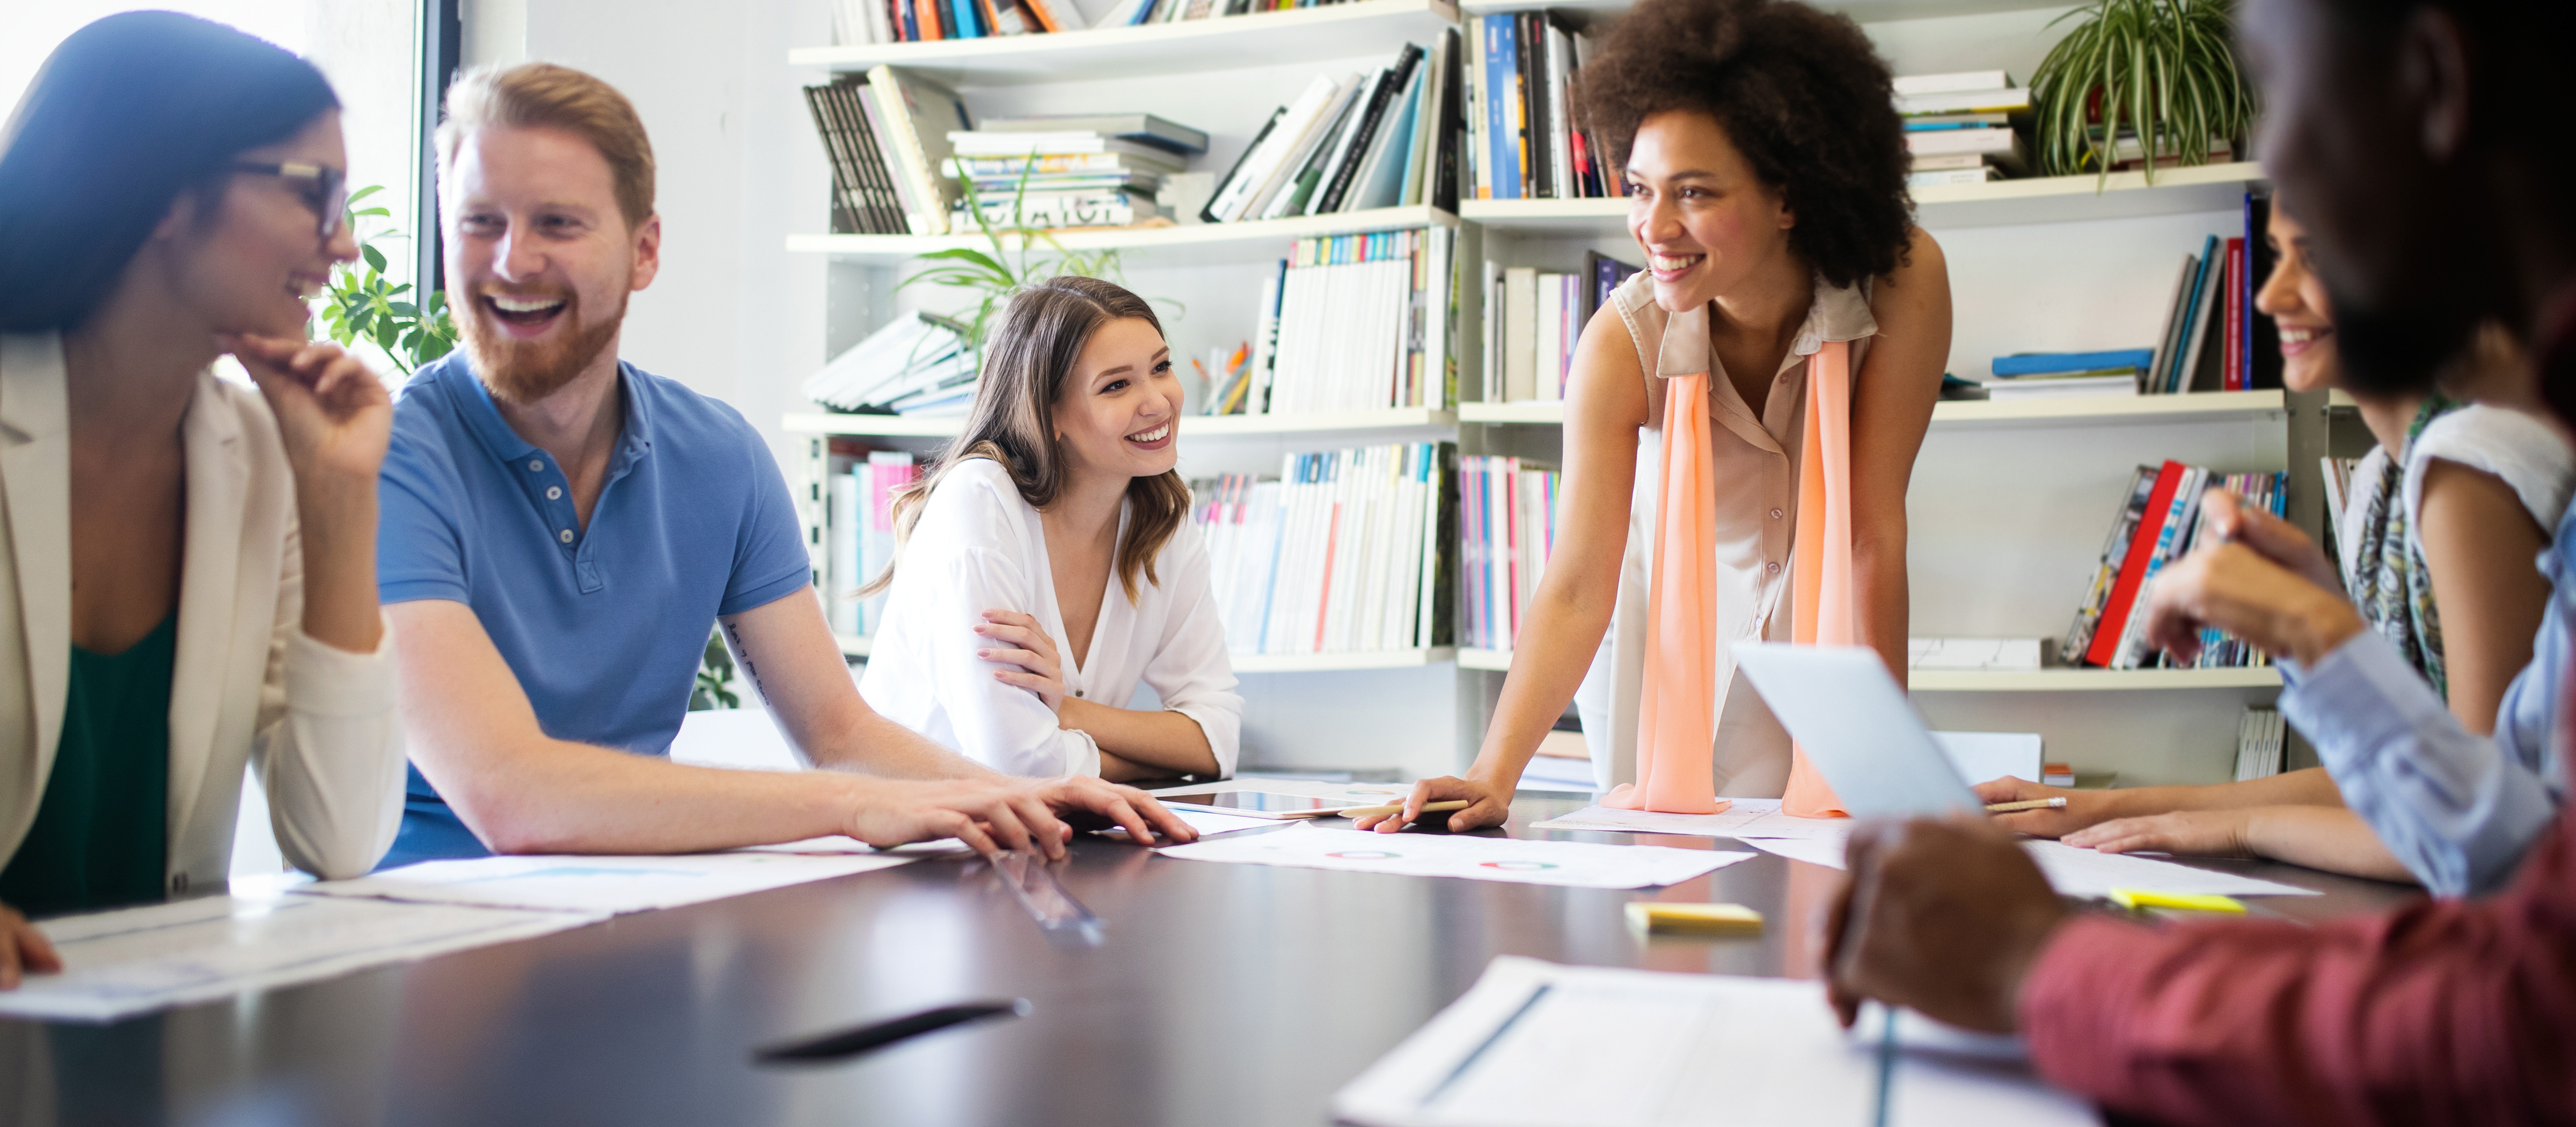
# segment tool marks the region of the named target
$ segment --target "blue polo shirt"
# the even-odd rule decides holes
[[[546,735],[646,755],[664,755],[680,726],[714,619],[753,609],[807,587],[811,568],[790,494],[766,444],[733,407],[620,362],[623,428],[586,530],[577,520],[567,477],[552,456],[521,438],[503,418],[461,351],[421,369],[401,391],[380,483],[379,581],[384,604],[441,598],[470,606],[524,690]],[[488,853],[414,767],[401,831],[383,866]]]

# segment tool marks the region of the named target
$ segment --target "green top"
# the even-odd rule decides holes
[[[166,862],[169,724],[176,631],[174,613],[137,644],[112,657],[72,648],[66,708],[58,747],[37,818],[0,875],[0,901],[31,917],[87,911],[162,899]]]

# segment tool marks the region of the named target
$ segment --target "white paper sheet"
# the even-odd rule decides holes
[[[1820,819],[1795,817],[1780,813],[1780,800],[1736,798],[1726,811],[1708,815],[1678,814],[1613,809],[1594,805],[1572,813],[1531,824],[1534,829],[1584,830],[1722,837],[1829,838],[1839,841],[1852,824],[1850,819]]]
[[[1298,795],[1354,804],[1383,804],[1402,801],[1413,792],[1410,784],[1384,783],[1338,783],[1299,779],[1285,779],[1250,776],[1199,784],[1190,784],[1156,789],[1146,792],[1158,796],[1189,793],[1225,793],[1237,791],[1260,791]]]
[[[2113,888],[2136,889],[2182,894],[2210,894],[2231,896],[2320,895],[2313,890],[2134,855],[2101,853],[2042,839],[2021,842],[2061,896],[2105,898]],[[1844,867],[1844,847],[1842,841],[1746,839],[1748,844],[1777,855],[1840,869]]]
[[[663,856],[508,856],[425,862],[350,880],[316,883],[305,890],[314,894],[419,902],[620,914],[684,905],[900,865],[914,858],[904,854],[785,853],[765,849],[734,852]]]
[[[1562,966],[1507,955],[1494,960],[1476,985],[1335,1096],[1336,1117],[1372,1127],[1425,1127],[1473,1124],[1484,1127],[1659,1127],[1684,1125],[1867,1124],[1877,1107],[1879,1068],[1878,1018],[1866,1016],[1855,1035],[1840,1030],[1816,982]],[[2095,1123],[2090,1107],[2043,1084],[2007,1052],[1960,1051],[1964,1038],[1925,1036],[1900,1020],[1899,1049],[1889,1088],[1888,1123],[2032,1127]]]
[[[391,903],[382,901],[289,895],[271,898],[213,897],[49,920],[39,925],[67,963],[63,974],[29,976],[16,991],[0,992],[0,1014],[31,1018],[103,1021],[252,991],[311,982],[366,968],[408,961],[573,928],[606,918],[605,914]]]
[[[1240,831],[1266,828],[1277,829],[1287,824],[1284,820],[1178,809],[1169,811],[1198,832],[1201,839]],[[1097,831],[1101,835],[1123,840],[1128,836],[1120,826]]]
[[[1303,826],[1274,833],[1238,836],[1160,849],[1167,856],[1209,861],[1264,864],[1413,876],[1446,877],[1575,887],[1634,888],[1672,884],[1751,857],[1752,853],[1416,833],[1392,834]]]

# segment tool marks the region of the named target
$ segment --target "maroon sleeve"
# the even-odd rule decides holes
[[[2059,929],[2026,981],[2019,1008],[2035,1064],[2047,1079],[2110,1109],[2167,1124],[2507,1124],[2576,1122],[2576,833],[2564,819],[2553,826],[2509,890],[2490,900],[2430,902],[2397,912],[2309,927],[2267,920],[2147,927],[2100,917],[2081,917]]]

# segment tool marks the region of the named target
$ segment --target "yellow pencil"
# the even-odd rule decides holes
[[[2064,808],[2067,804],[2067,799],[2061,796],[2048,798],[1986,804],[1985,810],[1990,813],[2016,812],[2021,811]]]

